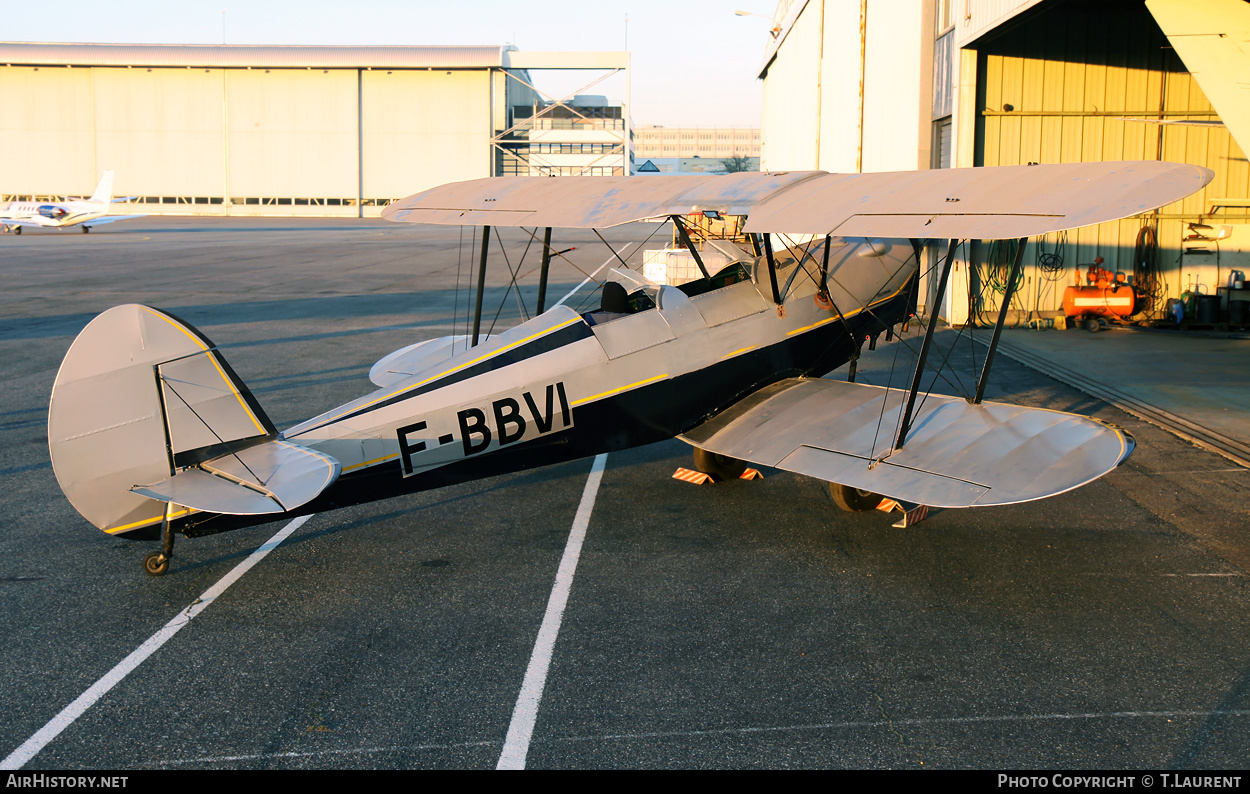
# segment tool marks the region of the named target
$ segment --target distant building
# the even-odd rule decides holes
[[[626,132],[627,127],[622,106],[600,95],[579,95],[563,105],[536,101],[530,106],[512,106],[512,131],[498,140],[498,175],[553,176],[626,176],[630,154]]]
[[[638,175],[655,174],[685,174],[698,173],[721,174],[729,172],[724,161],[730,158],[675,157],[671,158],[644,158],[636,156],[633,173]],[[760,157],[746,157],[744,159],[746,167],[739,170],[760,171]]]
[[[639,160],[661,158],[694,158],[714,159],[742,156],[759,158],[761,134],[760,128],[722,127],[680,127],[642,126],[635,129],[635,157]]]

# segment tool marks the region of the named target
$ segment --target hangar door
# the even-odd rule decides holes
[[[992,165],[1156,159],[1201,165],[1215,170],[1216,178],[1205,190],[1160,210],[1158,217],[1139,217],[1070,232],[1064,240],[1052,234],[1028,251],[1021,309],[1046,311],[1059,308],[1064,286],[1073,283],[1075,270],[1102,256],[1106,268],[1133,274],[1144,243],[1156,240],[1154,282],[1143,284],[1160,310],[1163,302],[1191,286],[1186,280],[1203,282],[1214,295],[1215,264],[1185,256],[1181,244],[1189,223],[1208,210],[1215,196],[1247,196],[1250,174],[1245,157],[1224,127],[1209,124],[1219,118],[1142,3],[1110,0],[1098,3],[1047,3],[999,35],[976,42],[978,57],[975,165]],[[984,276],[1011,252],[981,245],[973,255]],[[980,308],[996,306],[994,291],[981,284]],[[1061,253],[1062,269],[1053,270],[1055,260],[1044,254]]]

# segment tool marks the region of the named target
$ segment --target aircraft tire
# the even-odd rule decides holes
[[[150,553],[144,557],[143,564],[144,572],[150,576],[157,577],[162,576],[168,571],[169,565],[169,558],[162,553],[158,551]]]
[[[829,483],[830,492],[834,502],[842,510],[848,512],[860,512],[875,509],[881,501],[882,497],[872,492],[835,483]]]
[[[23,228],[19,225],[20,226],[16,226],[12,227],[12,233],[16,235],[20,235]]]
[[[694,465],[696,470],[703,473],[712,475],[717,478],[723,480],[739,478],[746,469],[746,461],[718,454],[696,447],[694,451]]]
[[[90,229],[90,227],[84,225],[82,228],[82,233],[85,234],[89,233]]]

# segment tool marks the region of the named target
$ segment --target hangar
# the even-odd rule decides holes
[[[629,173],[628,53],[520,52],[510,46],[223,46],[0,43],[0,149],[6,153],[1,192],[9,199],[38,199],[89,192],[103,170],[115,170],[119,195],[134,195],[142,211],[168,214],[358,216],[376,215],[387,202],[447,182],[502,174],[543,173],[599,175]],[[627,74],[625,103],[545,95],[534,83],[530,71],[551,69]]]
[[[781,0],[760,73],[764,85],[762,168],[861,172],[956,167],[1154,159],[1202,165],[1215,171],[1215,180],[1201,192],[1158,211],[1117,222],[1031,240],[1024,255],[1025,273],[1014,302],[1017,322],[1048,321],[1058,316],[1065,287],[1081,282],[1093,263],[1122,276],[1138,292],[1136,319],[1165,318],[1169,300],[1192,295],[1220,296],[1227,312],[1229,273],[1250,270],[1250,164],[1235,134],[1246,107],[1244,73],[1236,68],[1204,69],[1184,47],[1187,39],[1210,51],[1221,31],[1244,45],[1250,6],[1240,0],[1102,0]],[[987,318],[998,307],[1013,246],[974,244],[957,264],[944,317],[956,325]],[[1176,30],[1175,16],[1182,16],[1189,28]]]

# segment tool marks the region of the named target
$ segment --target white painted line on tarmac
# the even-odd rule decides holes
[[[550,663],[578,560],[605,466],[607,454],[599,454],[594,460],[557,573],[556,579],[538,635],[537,641],[524,677],[497,769],[524,769],[527,755]]]
[[[0,763],[0,770],[18,770],[145,660],[162,646],[251,568],[282,542],[312,516],[303,516],[293,520],[203,594],[64,709]]]

